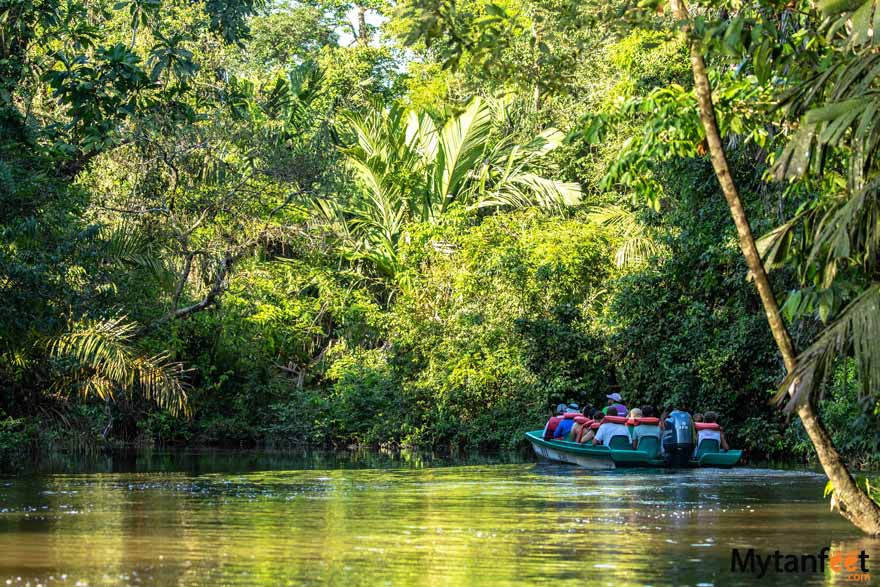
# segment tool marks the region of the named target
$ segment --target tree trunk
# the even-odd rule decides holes
[[[366,10],[365,6],[357,5],[357,13],[358,27],[357,34],[359,42],[365,45],[368,44],[369,39],[369,35],[365,18]]]
[[[541,70],[540,60],[537,56],[535,59],[534,76],[535,74],[532,101],[533,108],[535,112],[540,111],[542,104],[542,96],[540,82],[542,73]],[[540,33],[533,21],[531,25],[531,31],[535,47],[539,48],[541,40]]]
[[[748,220],[729,167],[716,120],[709,81],[699,41],[688,36],[691,62],[699,106],[699,115],[705,131],[712,165],[736,226],[740,246],[756,285],[772,334],[782,356],[787,372],[793,372],[797,359],[793,344],[779,312],[778,306],[749,225]],[[834,489],[834,494],[840,513],[863,532],[874,535],[880,535],[880,508],[857,486],[810,401],[805,401],[796,410],[817,453],[820,462]],[[688,21],[689,15],[683,0],[670,0],[676,18],[681,21]]]

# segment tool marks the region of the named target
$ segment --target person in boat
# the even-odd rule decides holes
[[[580,415],[577,403],[572,403],[567,406],[563,415],[563,419],[558,424],[553,434],[553,439],[562,440],[566,439],[574,426],[574,417]]]
[[[695,413],[693,417],[693,421],[696,423],[700,423],[704,422],[704,415],[700,413]]]
[[[661,435],[659,420],[655,423],[656,418],[653,406],[646,405],[639,409],[634,409],[631,414],[631,418],[639,420],[632,430],[633,448],[638,449],[640,439],[648,436],[652,436],[660,439]],[[638,411],[637,417],[632,415]]]
[[[558,425],[563,419],[567,406],[564,404],[558,404],[556,408],[556,415],[550,418],[545,426],[543,437],[546,440],[552,439],[555,431]]]
[[[593,423],[593,412],[595,412],[592,405],[586,404],[581,411],[582,416],[575,416],[574,421],[574,425],[568,438],[573,442],[580,442],[584,435],[589,431],[590,427]]]
[[[620,417],[615,414],[606,414],[592,441],[594,445],[608,445],[613,437],[618,436],[622,436],[626,437],[627,441],[631,442],[629,431],[623,418],[614,422],[608,421],[613,418],[616,420]]]
[[[571,442],[579,442],[584,430],[584,426],[588,428],[591,422],[586,416],[579,414],[574,417],[574,424],[569,434],[566,439]]]
[[[631,440],[633,434],[634,428],[638,420],[642,418],[642,410],[639,408],[634,408],[628,412],[626,424]]]
[[[584,405],[584,407],[580,410],[584,417],[588,418],[586,419],[591,419],[592,415],[595,411],[594,407],[590,404],[589,403]]]
[[[662,424],[662,419],[659,418],[660,410],[656,407],[652,405],[646,405],[642,407],[643,417],[651,417],[658,418]]]
[[[724,429],[719,426],[712,428],[703,428],[698,430],[697,447],[699,447],[700,442],[705,439],[714,439],[718,441],[721,449],[725,452],[729,450],[729,446],[726,440],[723,430]],[[703,416],[703,423],[708,424],[717,424],[717,413],[708,410]]]
[[[582,444],[586,444],[591,443],[605,415],[602,410],[595,410],[592,415],[589,426],[582,427],[582,432],[578,442]]]
[[[622,402],[622,398],[620,394],[615,392],[606,396],[607,400],[607,405],[602,411],[607,415],[627,417],[628,409]]]
[[[591,407],[587,405],[574,416],[574,423],[570,432],[566,439],[567,440],[573,442],[578,442],[584,432],[584,425],[588,427],[591,422],[589,418],[590,413],[592,413]],[[572,403],[574,404],[569,404],[569,408],[577,408],[578,404]]]

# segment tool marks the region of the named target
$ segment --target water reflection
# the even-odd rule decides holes
[[[764,552],[814,553],[824,546],[868,550],[872,562],[880,560],[880,543],[862,538],[820,500],[824,479],[813,473],[749,469],[673,473],[643,470],[590,472],[564,466],[523,464],[482,465],[401,469],[303,468],[296,470],[252,471],[244,465],[219,473],[214,465],[201,465],[201,471],[46,475],[0,480],[0,583],[23,584],[240,585],[520,585],[570,582],[607,585],[752,585],[755,576],[730,573],[731,547]],[[778,575],[764,580],[776,585],[851,584],[829,572],[824,575]]]
[[[117,450],[80,453],[54,452],[34,464],[24,467],[32,474],[86,473],[185,472],[196,474],[216,472],[238,472],[301,469],[413,468],[472,464],[500,464],[521,463],[531,455],[531,451],[460,455],[438,454],[414,450],[380,451],[365,449],[322,451],[300,449],[284,450],[255,450],[186,449],[182,450]]]

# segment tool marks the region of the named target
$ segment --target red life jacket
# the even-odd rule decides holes
[[[695,422],[694,425],[696,430],[712,430],[723,431],[722,427],[718,423],[714,422],[709,423],[703,422]]]
[[[553,435],[560,422],[565,418],[562,414],[558,416],[554,416],[549,419],[545,429],[544,438],[545,440],[553,438]]]
[[[639,418],[629,418],[626,423],[627,425],[636,426],[641,424],[646,425],[659,425],[659,419],[654,417],[643,417]]]
[[[584,418],[584,422],[583,422],[577,438],[576,437],[576,442],[581,443],[584,435],[589,430],[590,430],[593,423],[593,419]]]
[[[575,412],[568,412],[564,414],[550,419],[545,437],[545,439],[551,439],[555,438],[555,431],[563,420],[575,420],[576,417],[582,416],[582,414]],[[569,426],[569,430],[574,426],[573,422],[570,428]]]

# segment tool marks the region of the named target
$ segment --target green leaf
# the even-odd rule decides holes
[[[801,290],[795,290],[790,293],[782,307],[781,312],[783,316],[788,322],[792,322],[799,313],[800,306],[802,298],[802,294]]]

